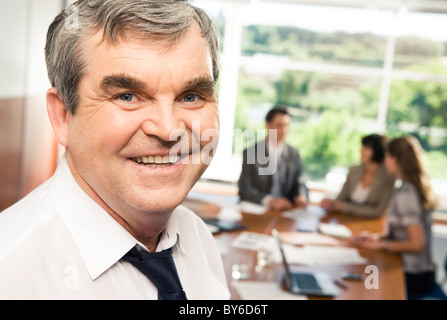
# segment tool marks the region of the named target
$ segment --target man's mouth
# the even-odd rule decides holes
[[[177,155],[168,155],[162,156],[158,155],[156,156],[146,156],[131,158],[131,160],[139,164],[155,168],[159,167],[163,167],[173,165],[179,162],[182,158],[186,156],[186,155],[179,156]]]

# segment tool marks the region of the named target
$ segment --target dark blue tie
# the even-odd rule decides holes
[[[122,258],[125,260],[130,262],[140,271],[147,276],[152,283],[158,288],[158,300],[188,300],[182,286],[177,271],[172,255],[172,247],[160,252],[151,252],[139,251],[135,246]]]

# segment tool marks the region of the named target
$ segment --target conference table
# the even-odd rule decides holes
[[[339,289],[339,293],[336,297],[306,296],[307,299],[368,300],[399,300],[406,299],[404,276],[402,262],[399,255],[378,250],[355,247],[360,255],[368,260],[366,264],[319,265],[291,264],[292,271],[323,271],[329,273],[332,278],[342,282]],[[214,235],[217,244],[221,251],[226,275],[228,280],[231,294],[231,299],[238,300],[242,299],[235,285],[236,281],[259,281],[274,282],[285,291],[283,283],[284,267],[282,263],[275,262],[257,270],[257,254],[256,250],[250,250],[234,246],[233,241],[243,232],[251,232],[269,235],[274,228],[281,234],[288,232],[295,232],[298,228],[298,221],[284,216],[282,211],[268,210],[264,213],[257,215],[241,211],[242,218],[237,222],[245,227],[241,230],[219,232]],[[334,212],[323,214],[319,221],[324,223],[344,225],[351,230],[353,235],[357,235],[362,231],[381,232],[386,226],[386,216],[375,219],[366,219]],[[235,281],[232,277],[232,266],[241,255],[251,261],[248,279]],[[377,277],[373,280],[378,281],[378,285],[372,288],[365,283],[371,271],[365,268],[371,265],[376,267]],[[349,280],[341,279],[341,274],[346,271],[364,275],[363,280]],[[351,243],[347,240],[340,239],[339,246],[352,247]]]

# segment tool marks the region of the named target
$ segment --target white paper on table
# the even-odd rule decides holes
[[[280,287],[278,283],[274,282],[262,281],[249,281],[243,280],[241,281],[233,281],[232,285],[240,295],[242,299],[247,300],[307,300],[307,296],[292,294],[284,290]]]
[[[289,232],[280,232],[280,236],[283,242],[288,243],[294,245],[321,245],[338,246],[342,243],[340,241],[333,237],[319,233],[313,232],[304,232],[293,231]]]
[[[288,264],[293,264],[310,265],[314,264],[313,258],[309,252],[303,249],[305,247],[298,247],[291,245],[287,244],[283,244],[283,248]],[[273,260],[277,263],[283,263],[282,256],[280,250],[277,246],[273,251]]]
[[[297,225],[298,230],[302,231],[306,231],[315,232],[318,230],[318,225],[322,216],[325,214],[325,210],[318,206],[310,205],[305,208],[301,208],[288,210],[283,212],[282,215],[284,217],[296,220],[298,224]]]
[[[243,231],[231,242],[232,246],[238,248],[252,250],[257,251],[266,249],[271,251],[273,256],[273,260],[277,263],[283,263],[282,257],[280,250],[274,237],[264,234],[247,231]],[[289,264],[313,265],[313,260],[309,253],[310,252],[305,251],[303,247],[298,247],[291,245],[287,244],[283,244],[284,251]]]
[[[223,207],[225,208],[221,208],[220,212],[218,214],[218,218],[221,219],[234,221],[238,221],[242,219],[242,214],[234,207]]]
[[[273,250],[276,245],[275,239],[271,236],[266,234],[257,233],[248,231],[242,231],[232,242],[232,246],[239,248],[253,250],[269,249]]]
[[[361,264],[365,264],[369,261],[359,254],[358,250],[355,248],[339,246],[335,247],[327,246],[307,245],[302,248],[307,254],[312,259],[314,264],[327,265],[338,265]]]
[[[328,235],[341,238],[346,238],[348,239],[352,237],[352,232],[349,228],[342,224],[326,223],[319,223],[318,228],[322,233]]]
[[[288,244],[284,244],[283,247],[288,264],[315,265],[332,265],[334,266],[356,264],[366,264],[368,260],[360,255],[357,249],[348,247],[338,246],[330,246],[308,245],[297,247]],[[276,263],[283,263],[279,249],[273,251],[273,258]]]
[[[293,219],[314,218],[319,218],[325,214],[326,212],[324,209],[318,206],[313,205],[309,205],[305,208],[301,208],[288,210],[283,212],[283,216],[289,218]]]
[[[262,205],[251,202],[245,201],[241,201],[236,205],[236,209],[239,211],[246,213],[254,214],[259,215],[264,214],[268,209],[267,207]]]

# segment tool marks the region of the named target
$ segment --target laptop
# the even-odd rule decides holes
[[[317,272],[291,272],[287,261],[285,255],[282,242],[276,229],[272,229],[272,234],[277,241],[281,254],[285,270],[284,281],[285,285],[289,292],[300,295],[315,295],[332,297],[338,295],[339,292],[331,277],[328,273],[316,271]]]

